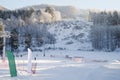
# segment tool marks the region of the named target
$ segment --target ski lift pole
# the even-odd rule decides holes
[[[47,56],[45,54],[45,37],[43,37],[43,57]]]
[[[45,40],[44,43],[44,51],[43,56],[45,57],[46,56],[45,53]]]

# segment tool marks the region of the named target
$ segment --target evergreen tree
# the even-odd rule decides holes
[[[32,38],[31,33],[30,35],[29,33],[25,35],[25,39],[26,49],[31,47]]]
[[[112,19],[113,24],[111,25],[118,25],[118,19],[119,21],[118,12],[116,11],[113,12],[113,18],[112,16],[113,21]]]
[[[17,50],[19,45],[18,40],[18,33],[17,29],[14,28],[11,32],[11,39],[10,37],[11,45],[11,51],[16,51]]]

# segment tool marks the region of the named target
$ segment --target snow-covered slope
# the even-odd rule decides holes
[[[90,33],[90,29],[91,23],[90,23],[86,21],[81,19],[82,20],[71,20],[63,21],[55,23],[53,23],[49,29],[50,33],[54,34],[56,39],[56,42],[55,47],[59,48],[60,49],[76,50],[90,50],[92,48],[91,45],[90,39],[89,37]]]
[[[50,51],[46,51],[46,57],[43,57],[43,52],[33,52],[32,55],[32,70],[36,72],[34,74],[26,72],[28,63],[27,59],[27,55],[23,55],[22,57],[15,57],[16,66],[17,72],[17,77],[10,77],[9,66],[8,62],[7,60],[3,62],[0,57],[0,80],[120,80],[120,54],[115,52],[108,52],[110,53],[104,52],[99,52],[81,51],[73,51],[49,50]],[[37,60],[35,62],[34,58],[35,56]],[[22,54],[26,54],[23,52],[19,53]],[[68,57],[65,56],[68,55]]]

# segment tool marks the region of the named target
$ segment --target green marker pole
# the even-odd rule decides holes
[[[17,76],[17,73],[15,61],[13,53],[9,51],[6,51],[7,56],[8,58],[10,71],[11,77],[13,77]]]

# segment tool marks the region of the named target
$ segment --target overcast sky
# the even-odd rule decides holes
[[[0,0],[0,5],[9,9],[14,9],[23,7],[32,5],[45,4],[61,5],[65,5],[63,6],[67,5],[70,5],[75,6],[81,9],[94,9],[109,10],[120,10],[120,0]]]

